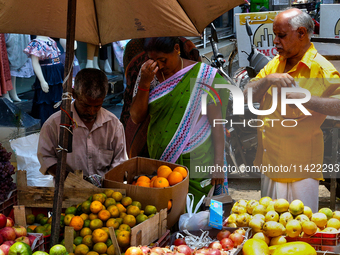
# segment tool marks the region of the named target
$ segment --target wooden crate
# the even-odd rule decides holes
[[[8,217],[9,215],[9,214],[13,208],[14,205],[17,205],[17,189],[10,191],[8,199],[2,202],[0,202],[0,213],[1,213]]]
[[[27,176],[26,171],[22,170],[17,170],[17,190],[18,204],[27,207],[53,208],[54,194],[54,188],[49,187],[45,187],[27,186]],[[69,173],[64,183],[64,192],[63,199],[62,208],[67,208],[76,205],[85,201],[91,196],[96,193],[102,192],[109,188],[99,188],[84,180],[83,180],[81,171],[76,171],[77,174]],[[115,189],[113,190],[121,192],[124,197],[126,194],[126,189]]]

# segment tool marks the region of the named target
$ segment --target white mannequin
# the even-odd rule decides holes
[[[92,44],[88,43],[87,44],[87,61],[86,68],[93,68],[100,69],[98,65],[98,49],[97,45]]]
[[[13,89],[9,91],[8,91],[7,95],[9,94],[12,100],[16,102],[20,102],[21,100],[18,96],[16,90],[16,78],[18,77],[14,76],[11,76],[11,78]]]
[[[65,53],[66,51],[66,39],[62,38],[61,37],[59,41],[64,50]],[[75,39],[74,44],[74,50],[78,49],[77,48],[77,42]]]
[[[39,58],[36,56],[33,55],[31,56],[33,69],[36,75],[40,82],[41,87],[43,92],[48,93],[49,91],[49,86],[47,82],[46,82],[42,72],[41,67],[39,62]],[[44,41],[49,41],[49,37],[45,36],[38,36],[35,38]]]

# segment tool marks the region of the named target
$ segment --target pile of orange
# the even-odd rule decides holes
[[[135,183],[133,183],[133,185],[145,187],[163,188],[175,185],[183,181],[183,179],[187,177],[187,170],[183,167],[177,167],[173,170],[169,167],[165,165],[161,165],[157,170],[157,175],[152,177],[151,179],[147,176],[144,175],[139,177]]]
[[[148,205],[142,208],[140,201],[135,201],[130,197],[123,195],[119,192],[108,189],[103,193],[99,193],[95,194],[85,201],[75,206],[67,208],[62,222],[67,226],[72,226],[75,232],[73,246],[74,250],[72,255],[99,255],[103,254],[108,255],[114,255],[115,252],[109,232],[109,227],[113,227],[119,245],[122,251],[129,247],[131,236],[131,228],[140,223],[154,216],[157,212],[156,206]],[[64,239],[61,244],[64,244]]]

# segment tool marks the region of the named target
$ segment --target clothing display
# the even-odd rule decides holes
[[[39,58],[39,61],[43,75],[45,80],[49,86],[49,92],[45,93],[41,88],[40,82],[38,76],[33,84],[34,94],[31,116],[32,115],[34,118],[41,119],[41,126],[46,121],[49,116],[61,108],[53,108],[54,104],[60,101],[62,96],[63,90],[62,86],[64,74],[64,67],[59,58],[60,52],[57,46],[57,44],[53,39],[49,38],[45,41],[37,38],[31,41],[24,51],[29,56],[33,55]]]
[[[31,40],[30,35],[20,34],[5,34],[5,39],[9,62],[10,66],[10,70],[11,76],[23,78],[28,78],[33,77],[34,73],[31,60],[23,51],[27,46]]]
[[[125,137],[123,127],[118,118],[112,113],[103,108],[100,109],[94,124],[91,130],[88,129],[80,118],[75,108],[74,103],[71,103],[71,111],[73,114],[73,120],[77,123],[77,127],[73,129],[73,151],[67,155],[67,163],[73,170],[82,169],[84,176],[96,174],[104,176],[106,172],[110,170],[124,161],[128,159],[125,148]],[[60,131],[60,126],[61,110],[50,117],[45,123],[41,130],[40,135],[38,149],[38,156],[41,166],[40,170],[44,175],[48,168],[57,163],[57,153]]]
[[[208,119],[207,115],[200,115],[201,111],[200,102],[202,94],[207,93],[200,88],[205,88],[205,85],[214,87],[215,85],[227,82],[217,73],[217,69],[203,63],[196,63],[181,70],[163,82],[153,81],[157,85],[150,89],[149,100],[149,110],[150,120],[147,137],[147,144],[150,158],[157,159],[186,166],[190,171],[189,190],[195,197],[195,205],[200,200],[203,195],[207,195],[212,186],[210,185],[203,188],[199,183],[210,176],[203,172],[195,173],[195,166],[215,166],[214,147],[212,139],[212,129]],[[221,98],[228,100],[228,90],[219,89],[218,92]],[[225,118],[227,103],[224,99],[222,107],[222,118]],[[190,82],[192,78],[196,78],[196,82],[192,89]],[[224,186],[228,188],[227,174],[225,171],[225,177]],[[226,166],[225,152],[224,154],[224,165]],[[135,86],[138,87],[138,80]]]
[[[74,79],[76,75],[81,69],[80,68],[79,62],[76,56],[74,54],[73,67],[73,71],[72,75]],[[64,51],[64,53],[60,55],[60,59],[61,63],[65,66],[65,60],[66,54]]]
[[[13,89],[11,78],[10,69],[6,45],[4,34],[0,34],[0,96],[6,94],[8,90],[9,91]]]

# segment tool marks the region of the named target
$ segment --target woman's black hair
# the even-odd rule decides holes
[[[151,38],[146,38],[144,42],[144,48],[145,52],[153,51],[167,53],[171,53],[175,50],[174,49],[175,44],[179,44],[180,42],[178,37],[155,37]]]

